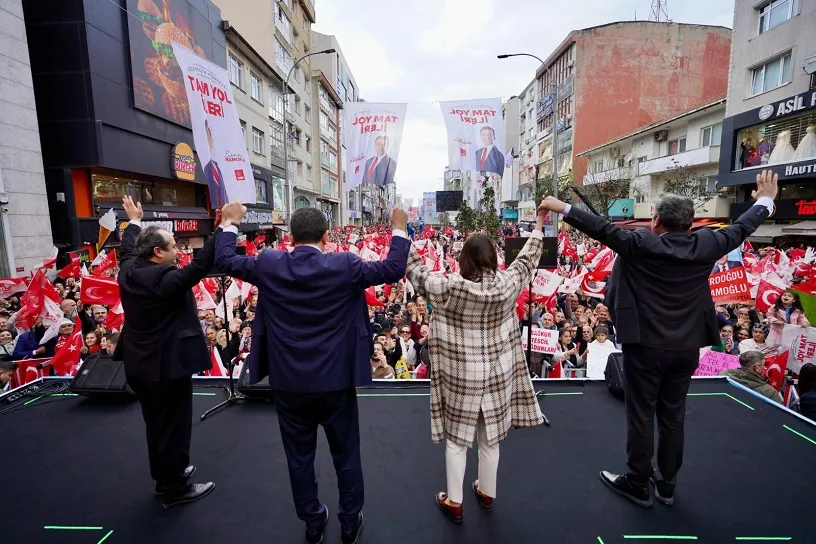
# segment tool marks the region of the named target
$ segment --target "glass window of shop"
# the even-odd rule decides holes
[[[816,110],[809,110],[798,115],[794,115],[781,119],[771,119],[765,122],[738,130],[734,163],[734,169],[739,170],[762,167],[768,165],[788,163],[803,160],[809,160],[816,159]]]
[[[273,209],[276,210],[285,212],[287,211],[285,185],[285,180],[281,177],[273,176],[272,181],[272,201]]]
[[[268,203],[267,196],[267,182],[264,180],[255,178],[256,194],[256,201],[259,203]]]
[[[170,182],[149,182],[95,173],[92,174],[93,196],[95,203],[107,203],[120,204],[123,197],[129,195],[134,199],[145,204],[185,207],[196,207],[195,186],[187,186]]]

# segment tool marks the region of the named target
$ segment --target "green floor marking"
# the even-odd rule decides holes
[[[724,392],[711,392],[709,393],[688,393],[687,396],[725,396],[736,402],[753,411],[756,410],[751,406],[742,401],[728,393]]]
[[[537,393],[537,396],[565,396],[582,395],[585,393],[581,392],[567,392],[547,393],[542,391]]]
[[[216,396],[216,393],[208,392],[194,392],[193,395],[196,396]]]
[[[788,541],[792,540],[792,537],[736,537],[735,540],[740,541]]]
[[[104,527],[88,526],[44,526],[44,530],[104,530]]]
[[[97,542],[97,544],[101,544],[106,540],[112,535],[114,531],[112,530],[111,530]]]
[[[430,393],[375,393],[371,394],[365,393],[359,393],[357,397],[421,397],[430,396]]]
[[[785,428],[796,435],[814,444],[816,444],[816,440],[812,439],[809,437],[795,430],[787,425],[783,425],[784,429]]]
[[[44,397],[42,396],[44,395],[40,395],[23,403],[24,406],[30,405],[31,404]]]
[[[601,537],[599,535],[597,538],[599,544],[605,544]]]
[[[635,539],[668,540],[698,540],[698,537],[694,536],[676,535],[623,535],[623,539]]]

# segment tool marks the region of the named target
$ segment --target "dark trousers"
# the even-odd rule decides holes
[[[317,524],[324,515],[318,495],[318,487],[314,466],[318,425],[323,427],[329,446],[337,476],[339,492],[339,506],[338,517],[343,527],[354,528],[364,501],[364,486],[360,452],[360,441],[357,396],[354,387],[340,391],[317,393],[275,392],[274,395],[282,439],[287,461],[293,498],[298,517],[308,524]]]
[[[178,488],[185,484],[182,474],[189,464],[192,420],[192,377],[154,382],[130,377],[128,382],[140,403],[146,427],[148,452],[151,476],[162,486],[168,489]]]
[[[658,440],[657,463],[660,474],[656,477],[665,481],[669,489],[673,490],[678,472],[682,465],[684,442],[684,423],[686,400],[693,373],[697,367],[699,359],[699,350],[668,350],[637,345],[623,345],[627,431],[628,480],[635,486],[646,487],[653,474],[652,460],[654,453],[654,421],[656,415],[658,424]]]

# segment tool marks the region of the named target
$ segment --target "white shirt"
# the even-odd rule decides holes
[[[407,233],[403,230],[399,229],[393,229],[392,232],[392,236],[397,237],[408,239]],[[238,230],[237,226],[233,225],[228,226],[222,226],[221,228],[223,232],[227,232],[232,233],[238,235]],[[308,246],[316,248],[322,252],[322,248],[316,244],[301,244]]]

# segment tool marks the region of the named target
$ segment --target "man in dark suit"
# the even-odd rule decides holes
[[[408,215],[398,207],[391,214],[393,235],[387,259],[380,262],[364,262],[352,253],[323,254],[328,238],[328,224],[324,212],[313,208],[297,209],[290,220],[290,231],[296,248],[291,252],[267,250],[254,258],[235,255],[237,226],[243,218],[246,208],[235,202],[222,208],[224,233],[219,236],[216,248],[216,269],[256,285],[259,291],[253,330],[253,340],[248,362],[251,382],[255,383],[268,376],[274,396],[297,516],[306,523],[306,541],[313,544],[321,542],[329,515],[326,506],[319,501],[314,462],[318,425],[323,426],[335,466],[340,494],[338,518],[341,524],[341,537],[344,544],[357,544],[363,524],[362,508],[364,497],[356,387],[371,384],[372,328],[364,294],[366,287],[397,282],[404,276],[410,244],[406,232]]]
[[[500,176],[504,174],[505,164],[505,158],[501,151],[494,145],[495,137],[495,130],[489,126],[485,126],[480,129],[480,137],[484,146],[477,150],[475,158],[476,164],[476,170],[483,172],[494,173]]]
[[[363,181],[366,183],[381,186],[393,183],[396,169],[396,161],[387,154],[389,149],[389,141],[387,136],[381,135],[376,137],[375,141],[376,155],[368,159],[365,164],[364,175]]]
[[[651,507],[650,480],[655,484],[655,500],[667,505],[673,504],[676,479],[683,457],[685,403],[692,375],[698,365],[699,348],[722,343],[708,281],[712,266],[717,260],[742,244],[772,212],[777,191],[778,176],[764,170],[757,178],[756,203],[730,226],[717,231],[705,229],[689,234],[694,215],[694,205],[691,199],[674,195],[664,195],[656,202],[650,230],[629,231],[549,196],[542,205],[544,209],[563,214],[567,223],[611,248],[618,256],[607,285],[605,298],[617,328],[617,342],[623,345],[627,426],[627,472],[624,476],[602,471],[599,476],[609,488],[643,507]],[[652,467],[655,413],[658,419],[659,441],[657,456],[658,474]]]
[[[228,203],[228,199],[222,172],[218,164],[215,160],[214,141],[212,133],[208,123],[205,120],[205,127],[210,155],[210,160],[203,168],[204,174],[207,181],[210,197],[210,203],[213,208],[218,208]]]
[[[176,265],[178,255],[173,235],[155,226],[141,230],[142,208],[126,196],[122,202],[131,222],[124,232],[121,245],[118,281],[126,320],[112,359],[124,362],[128,382],[140,402],[145,423],[151,476],[156,481],[155,494],[162,496],[164,508],[203,498],[215,488],[213,483],[198,484],[188,483],[196,468],[189,463],[192,416],[192,375],[209,369],[211,365],[192,289],[213,268],[215,234],[203,247],[191,263],[180,269]]]
[[[728,255],[725,255],[717,261],[712,269],[711,273],[713,274],[729,270],[736,268],[743,267],[743,263],[739,261],[728,261]]]

